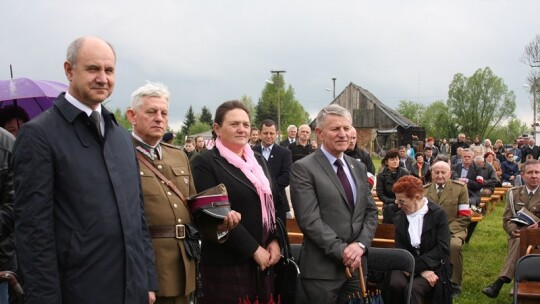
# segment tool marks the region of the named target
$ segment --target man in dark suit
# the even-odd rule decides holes
[[[527,155],[531,154],[533,159],[538,159],[540,155],[540,151],[538,146],[535,145],[535,141],[533,138],[529,138],[527,144],[522,147],[522,153],[521,162],[523,163],[526,161]]]
[[[414,163],[414,159],[407,155],[406,148],[405,146],[400,146],[398,151],[400,160],[400,166],[406,169],[410,172],[412,168],[412,164]]]
[[[457,180],[467,185],[469,200],[471,206],[479,206],[481,197],[480,191],[481,191],[483,183],[482,170],[477,166],[473,163],[474,152],[467,148],[463,150],[462,157],[462,163],[457,164],[452,167],[453,172],[452,177],[453,180]]]
[[[144,211],[134,147],[129,133],[115,121],[114,115],[100,104],[112,93],[114,87],[116,56],[110,44],[96,37],[83,37],[72,42],[68,48],[64,69],[69,82],[68,92],[62,93],[55,101],[54,106],[23,126],[14,147],[15,231],[18,260],[25,285],[25,303],[78,303],[115,303],[136,304],[151,303],[155,300],[154,292],[158,288],[153,254]]]
[[[291,170],[291,198],[298,224],[304,235],[304,241],[301,251],[300,268],[302,275],[301,281],[309,303],[323,304],[347,303],[347,296],[359,289],[358,275],[355,271],[353,279],[347,280],[345,273],[346,267],[353,271],[362,265],[367,275],[365,254],[371,245],[377,225],[377,208],[368,187],[366,166],[343,153],[347,149],[352,121],[350,113],[339,105],[332,104],[327,106],[318,114],[316,132],[319,139],[322,143],[321,147],[311,154],[294,163]]]
[[[294,125],[289,125],[287,129],[287,131],[288,137],[282,140],[279,144],[284,147],[288,147],[288,146],[296,141],[297,131],[298,131],[296,126]]]
[[[289,185],[290,177],[290,170],[292,163],[292,156],[290,150],[279,145],[275,144],[275,142],[277,135],[277,124],[273,121],[268,119],[261,122],[261,143],[253,147],[253,150],[262,154],[265,159],[267,160],[270,171],[278,187],[281,198],[279,200],[275,199],[276,214],[285,224],[286,220],[286,213],[290,210],[288,200],[286,195],[285,188]]]

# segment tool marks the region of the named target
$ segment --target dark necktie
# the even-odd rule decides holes
[[[100,136],[101,137],[102,137],[100,121],[101,116],[99,112],[95,111],[92,111],[92,112],[89,118],[90,118],[95,125],[98,133]]]
[[[353,193],[351,185],[344,171],[342,162],[340,159],[336,159],[335,163],[334,163],[337,167],[337,175],[345,191],[348,202],[350,206],[354,209],[354,204]]]
[[[437,192],[439,199],[444,188],[442,187],[444,186],[438,186],[437,188]]]

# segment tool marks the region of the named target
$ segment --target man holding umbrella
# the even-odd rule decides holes
[[[69,84],[68,92],[60,94],[52,107],[23,126],[14,147],[15,230],[18,259],[25,284],[26,303],[126,303],[153,303],[155,296],[151,290],[158,290],[153,253],[142,202],[139,173],[131,137],[114,119],[114,115],[100,104],[114,92],[116,55],[111,45],[96,37],[83,37],[72,42],[68,48],[64,68]]]

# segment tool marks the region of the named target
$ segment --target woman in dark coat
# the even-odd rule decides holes
[[[396,196],[396,203],[401,210],[395,215],[394,220],[396,234],[395,239],[396,248],[401,248],[407,250],[415,257],[415,269],[413,274],[406,274],[401,271],[393,271],[390,278],[390,282],[385,294],[385,303],[403,303],[403,292],[409,280],[408,275],[414,275],[411,299],[411,303],[421,304],[425,300],[431,300],[433,296],[433,291],[436,284],[440,279],[436,273],[442,265],[442,261],[449,263],[449,252],[450,234],[447,216],[444,210],[436,204],[427,200],[423,195],[423,185],[421,180],[413,176],[405,176],[392,186]]]
[[[275,212],[273,200],[279,198],[263,156],[253,152],[248,143],[250,128],[249,113],[246,107],[238,101],[228,101],[219,106],[216,111],[213,129],[216,139],[215,147],[196,156],[192,161],[192,170],[196,188],[199,192],[222,183],[226,186],[232,209],[240,213],[242,217],[240,224],[229,232],[225,242],[219,243],[203,239],[202,246],[201,271],[204,297],[199,298],[199,304],[210,303],[237,304],[240,298],[244,299],[249,298],[253,303],[258,295],[259,303],[266,303],[273,288],[273,265],[280,260],[280,247],[275,235]]]
[[[381,162],[383,166],[381,171],[377,176],[376,190],[378,198],[383,202],[383,223],[392,223],[394,214],[400,210],[395,203],[395,196],[392,187],[397,180],[403,176],[410,174],[408,170],[400,166],[400,162],[398,150],[394,149],[390,149]]]
[[[415,156],[416,162],[411,165],[411,169],[410,174],[421,179],[424,184],[429,183],[431,180],[431,176],[430,165],[424,161],[424,155],[422,152],[418,152]]]

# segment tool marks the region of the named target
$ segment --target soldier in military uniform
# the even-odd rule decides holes
[[[194,261],[188,258],[184,244],[184,234],[182,230],[182,225],[192,223],[189,210],[183,201],[149,167],[139,160],[139,164],[144,200],[144,205],[155,255],[159,284],[159,289],[155,303],[180,304],[189,303],[190,294],[195,290],[195,280],[196,270]],[[169,92],[162,84],[154,83],[147,83],[132,94],[131,106],[127,113],[127,117],[133,127],[133,140],[137,153],[141,154],[145,159],[178,188],[185,198],[196,194],[188,158],[182,150],[172,145],[160,142],[168,122],[168,112]],[[223,232],[236,226],[240,219],[239,214],[232,211],[220,227],[216,227],[216,231]]]
[[[511,220],[521,208],[525,208],[537,217],[540,217],[540,191],[538,191],[540,183],[540,161],[531,159],[525,162],[523,166],[523,178],[525,185],[512,188],[508,192],[505,209],[503,216],[503,227],[509,237],[508,242],[508,253],[499,277],[494,283],[483,290],[484,294],[491,298],[497,297],[504,283],[510,283],[514,275],[514,269],[519,257],[519,242],[520,230],[525,229],[538,228],[538,222],[528,226],[521,225]]]
[[[456,296],[460,294],[461,288],[463,265],[462,247],[467,236],[467,229],[471,221],[471,212],[469,206],[469,199],[467,189],[464,183],[450,179],[451,175],[450,165],[446,162],[442,161],[436,161],[432,166],[432,183],[424,185],[424,193],[428,200],[436,203],[442,207],[446,212],[448,219],[451,236],[450,245],[450,261],[453,266],[452,280],[453,286],[453,295]]]

